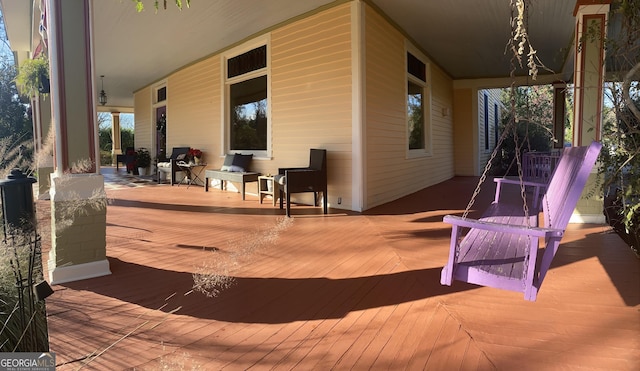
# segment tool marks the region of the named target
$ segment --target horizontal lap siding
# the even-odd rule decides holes
[[[367,163],[366,176],[367,195],[366,208],[370,208],[417,191],[428,186],[441,182],[453,176],[453,138],[451,114],[443,115],[443,109],[452,109],[452,80],[431,63],[431,156],[407,159],[406,75],[404,39],[403,35],[374,10],[366,5],[365,35],[366,51],[366,93],[365,102]]]
[[[433,156],[429,165],[432,178],[428,185],[422,186],[421,188],[441,182],[454,176],[454,155],[452,109],[453,103],[453,90],[452,81],[441,69],[434,65],[431,66],[432,76],[432,108],[431,112],[432,124],[432,152]]]
[[[405,90],[404,41],[402,35],[367,5],[365,22],[366,64],[366,115],[366,134],[367,164],[366,179],[367,195],[366,206],[371,207],[384,202],[386,198],[399,198],[402,190],[390,183],[390,179],[400,179],[407,170],[405,159],[406,130],[405,125]]]
[[[221,166],[222,161],[220,157],[222,142],[220,138],[221,129],[220,124],[221,75],[220,70],[220,56],[215,56],[199,62],[177,72],[169,77],[167,85],[167,93],[169,104],[167,108],[167,133],[168,139],[167,150],[177,146],[187,146],[200,149],[204,152],[204,160],[215,169]]]
[[[456,123],[454,132],[455,142],[454,152],[455,164],[455,171],[456,175],[471,176],[476,174],[476,170],[474,166],[475,157],[474,152],[477,147],[474,143],[472,122],[473,124],[472,109],[474,96],[471,89],[456,89],[454,93],[455,99],[455,103],[453,115]]]
[[[273,31],[271,37],[271,113],[273,160],[270,171],[275,171],[279,167],[304,166],[308,164],[309,148],[324,148],[328,150],[329,202],[335,207],[337,196],[342,197],[342,207],[351,208],[352,93],[351,58],[351,17],[349,4],[344,4],[316,14]]]
[[[152,147],[152,139],[151,126],[152,119],[151,115],[152,113],[150,108],[151,104],[151,89],[147,87],[139,91],[134,94],[134,107],[136,108],[134,112],[134,119],[135,123],[134,127],[135,139],[135,147],[139,148],[141,147],[151,149]]]

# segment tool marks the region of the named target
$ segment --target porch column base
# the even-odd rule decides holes
[[[604,214],[585,214],[573,213],[568,223],[581,224],[606,224],[606,219]]]
[[[38,200],[50,200],[50,176],[54,170],[52,166],[47,167],[37,167],[38,185]]]
[[[601,196],[602,192],[602,180],[597,179],[602,176],[598,174],[596,169],[601,166],[597,164],[590,174],[585,187],[573,213],[568,223],[591,224],[606,224],[606,219],[604,213],[604,198]]]
[[[74,174],[58,175],[54,172],[51,176],[51,204],[52,224],[51,249],[49,253],[48,268],[50,281],[55,284],[91,278],[110,274],[109,265],[106,254],[106,213],[107,205],[103,176],[98,174]]]
[[[112,274],[111,273],[108,260],[104,258],[104,260],[75,265],[55,267],[49,271],[49,280],[51,285],[59,284],[103,276]],[[50,266],[53,266],[51,261],[49,261]]]

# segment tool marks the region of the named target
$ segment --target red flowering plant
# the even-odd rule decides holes
[[[191,159],[196,159],[200,160],[203,154],[201,150],[192,148],[190,148],[187,156]]]

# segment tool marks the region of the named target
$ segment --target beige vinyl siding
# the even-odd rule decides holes
[[[151,127],[155,128],[155,125],[152,125],[151,94],[151,88],[147,87],[138,91],[134,95],[134,119],[135,123],[134,128],[134,137],[136,149],[142,147],[149,149],[151,153],[153,142]]]
[[[355,50],[352,32],[360,27],[351,23],[358,18],[351,13],[360,9],[348,1],[282,26],[262,36],[268,43],[268,79],[269,99],[268,114],[270,126],[270,158],[254,158],[250,169],[265,174],[275,174],[280,167],[295,167],[308,165],[310,148],[323,148],[328,150],[328,201],[332,208],[353,209],[358,192],[353,190],[354,158],[359,158],[361,153],[353,154],[355,125],[354,114],[354,74],[363,74],[364,127],[365,199],[356,207],[367,209],[398,198],[454,176],[453,135],[453,94],[451,78],[427,59],[430,110],[428,154],[409,158],[407,135],[405,37],[368,5],[364,3],[363,48]],[[209,168],[220,168],[225,148],[222,136],[228,129],[222,112],[224,84],[222,77],[223,55],[218,54],[189,65],[167,77],[167,149],[177,146],[189,146],[203,149]],[[152,87],[136,92],[136,131],[149,138],[155,126],[151,101]],[[295,201],[307,203],[313,202],[310,194],[295,194]],[[353,71],[360,66],[352,60],[357,53],[362,53],[363,71]],[[336,204],[340,196],[342,204]]]
[[[452,79],[448,76],[438,67],[431,65],[432,79],[432,102],[431,114],[432,152],[433,156],[432,161],[429,166],[437,183],[447,180],[455,175],[454,168],[453,120],[452,114],[453,98],[453,88]]]
[[[328,153],[328,186],[329,202],[332,207],[351,208],[351,144],[352,138],[351,119],[352,115],[351,44],[350,4],[343,4],[285,26],[271,33],[271,101],[272,152],[273,161],[261,164],[267,172],[275,173],[278,167],[308,166],[310,148],[325,148]],[[342,197],[342,205],[337,206],[337,197]],[[303,202],[310,202],[311,197],[304,197]]]
[[[222,143],[220,139],[221,128],[220,123],[221,78],[219,57],[212,57],[192,65],[168,77],[167,90],[168,103],[167,108],[167,152],[170,152],[173,147],[186,146],[202,150],[204,160],[213,168],[219,168],[224,160],[221,156]]]
[[[476,174],[475,160],[478,156],[475,156],[477,145],[474,141],[474,137],[473,102],[475,98],[473,89],[454,89],[454,101],[455,103],[453,112],[454,122],[454,132],[455,150],[454,154],[455,162],[455,175],[471,176]]]
[[[430,69],[431,83],[431,155],[414,158],[407,158],[406,66],[405,57],[404,36],[371,7],[365,6],[366,84],[365,102],[367,163],[366,177],[367,197],[364,208],[370,208],[414,192],[447,179],[453,176],[453,137],[451,115],[442,116],[442,108],[452,107],[452,80],[431,64],[426,67]]]

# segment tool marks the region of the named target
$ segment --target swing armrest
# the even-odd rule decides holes
[[[516,179],[500,178],[494,178],[494,182],[498,183],[502,183],[519,185],[520,181]],[[523,181],[522,184],[526,186],[531,186],[535,187],[546,188],[548,184],[530,181]]]
[[[443,222],[461,227],[481,229],[483,230],[496,231],[538,237],[548,238],[555,237],[560,238],[564,235],[564,230],[551,228],[530,227],[510,224],[499,223],[479,220],[450,215],[446,215],[443,219]]]

